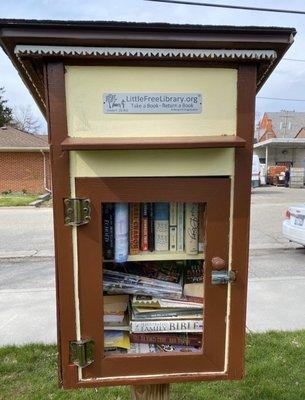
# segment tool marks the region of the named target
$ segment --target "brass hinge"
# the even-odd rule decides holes
[[[86,224],[90,222],[91,216],[91,203],[89,199],[79,198],[64,198],[65,225],[74,226],[78,226]]]
[[[69,346],[70,348],[70,363],[74,364],[81,368],[83,368],[93,363],[94,361],[93,355],[94,341],[89,339],[86,340],[72,341],[71,341]]]
[[[229,270],[213,270],[212,273],[211,283],[214,285],[223,284],[227,284],[235,282],[236,278],[236,272],[232,270],[228,271]]]

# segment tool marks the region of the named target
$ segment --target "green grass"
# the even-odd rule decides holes
[[[175,384],[171,386],[171,400],[305,400],[305,331],[290,332],[272,332],[264,334],[250,334],[247,338],[246,365],[246,377],[243,381]],[[6,347],[0,348],[0,399],[25,400],[54,400],[61,399],[72,400],[76,399],[131,400],[129,388],[121,387],[65,391],[57,387],[57,355],[55,346],[33,345],[19,347]]]
[[[37,199],[37,195],[30,195],[24,194],[26,195],[19,195],[9,194],[7,195],[1,195],[0,198],[0,207],[21,206],[28,206],[29,204]]]

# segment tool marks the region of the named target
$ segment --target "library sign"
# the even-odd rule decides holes
[[[202,95],[195,93],[103,93],[103,109],[104,113],[126,113],[137,114],[146,113],[169,114],[198,114],[202,112]]]

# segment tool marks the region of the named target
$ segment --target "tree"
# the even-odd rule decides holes
[[[31,107],[29,105],[27,106],[20,106],[14,109],[14,114],[12,126],[16,127],[18,129],[28,133],[38,133],[41,128],[41,124],[38,118],[33,115]]]
[[[8,106],[7,105],[8,100],[4,99],[3,96],[5,92],[5,91],[4,87],[0,87],[0,127],[3,126],[11,124],[13,120],[13,113],[12,109]]]

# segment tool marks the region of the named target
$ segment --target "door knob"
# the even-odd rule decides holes
[[[225,268],[226,268],[226,264],[224,260],[222,258],[218,257],[213,257],[211,261],[212,263],[212,268],[215,270],[221,270]]]

